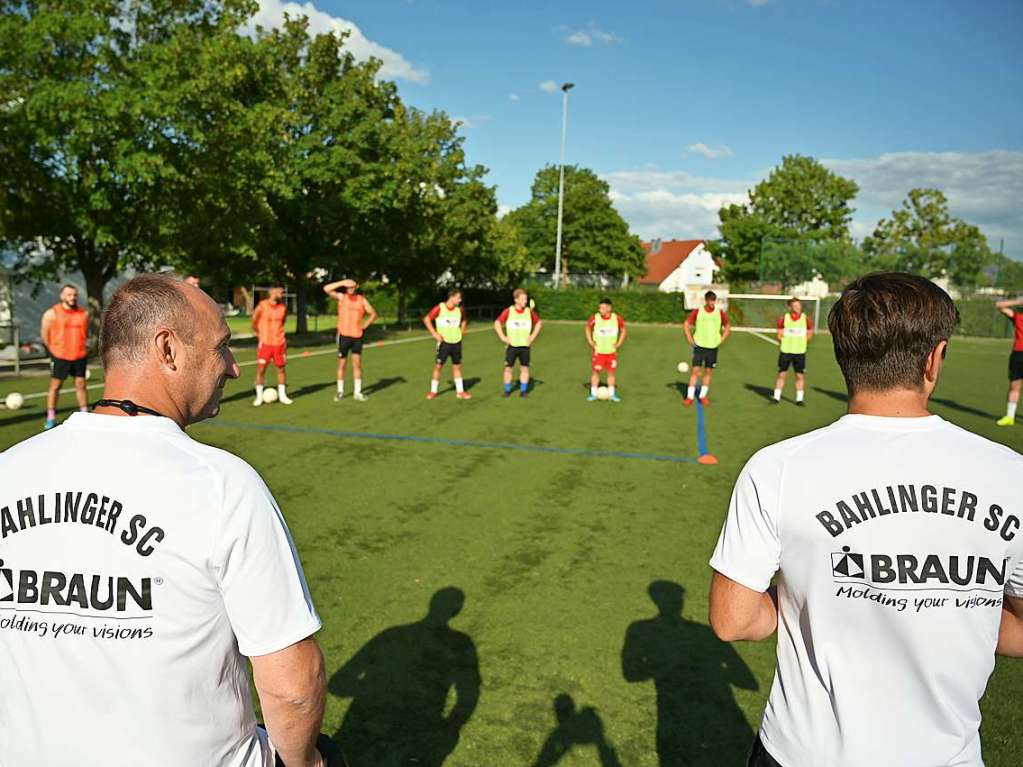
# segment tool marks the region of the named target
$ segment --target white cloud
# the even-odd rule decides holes
[[[549,93],[556,93],[559,89],[559,87],[555,81],[551,80],[547,80],[539,83],[539,88],[543,91]]]
[[[568,33],[564,41],[570,45],[584,47],[590,47],[595,43],[608,44],[620,42],[620,38],[616,35],[601,29],[595,23],[591,22],[587,27],[578,29],[572,29],[563,26],[562,30]]]
[[[692,144],[688,145],[687,150],[692,153],[698,154],[709,160],[729,158],[734,157],[734,152],[730,147],[723,145],[712,147],[702,142]]]
[[[452,123],[460,124],[463,129],[468,130],[478,128],[492,120],[492,117],[488,115],[475,115],[477,116],[459,117],[455,117],[451,118]]]
[[[1023,151],[994,150],[985,152],[906,152],[883,154],[878,157],[842,160],[828,159],[821,161],[830,169],[857,182],[861,188],[854,204],[857,208],[857,219],[869,221],[869,233],[878,219],[900,206],[912,188],[938,188],[946,194],[951,213],[981,227],[993,248],[997,249],[1000,237],[1005,239],[1007,252],[1023,256],[1023,170]]]
[[[513,102],[518,102],[522,99],[521,98],[518,93],[512,93],[509,95],[509,99]]]
[[[247,30],[252,32],[257,25],[267,29],[282,27],[286,14],[294,18],[304,16],[308,18],[310,34],[317,34],[349,32],[345,45],[358,61],[374,57],[382,62],[380,76],[387,79],[399,79],[415,83],[428,83],[429,71],[414,66],[399,53],[367,38],[357,25],[346,19],[334,16],[320,10],[311,2],[300,3],[280,0],[259,0],[259,7]]]
[[[497,210],[497,217],[502,218],[513,210],[512,206],[501,204],[499,204]]]

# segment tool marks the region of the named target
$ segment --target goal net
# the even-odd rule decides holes
[[[775,334],[778,321],[788,309],[787,302],[792,297],[798,298],[802,304],[803,312],[812,318],[814,330],[820,327],[821,298],[812,296],[797,296],[757,294],[742,294],[730,293],[728,297],[726,310],[734,330]]]

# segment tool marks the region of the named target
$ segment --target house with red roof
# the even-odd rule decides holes
[[[638,281],[640,285],[651,287],[663,292],[684,292],[687,286],[712,285],[714,281],[714,274],[719,268],[706,248],[704,240],[656,240],[642,243],[646,253],[646,273]]]

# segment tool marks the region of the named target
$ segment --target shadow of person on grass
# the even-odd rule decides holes
[[[848,403],[848,397],[847,393],[830,390],[815,386],[814,385],[813,390],[830,398],[843,403]]]
[[[773,389],[766,386],[751,384],[748,383],[744,385],[746,389],[760,396],[766,400],[773,400]]]
[[[661,767],[701,766],[726,767],[744,764],[755,734],[734,699],[732,686],[750,690],[758,690],[757,680],[730,644],[719,641],[708,626],[682,618],[685,589],[672,581],[653,581],[647,591],[658,609],[655,617],[636,621],[628,627],[622,652],[622,673],[628,682],[654,682],[657,700],[656,747]]]
[[[479,377],[467,377],[463,379],[464,391],[470,391],[480,383],[482,379]],[[438,394],[443,394],[455,391],[454,383],[450,383],[447,387],[439,390]]]
[[[554,698],[554,713],[557,724],[544,743],[532,767],[552,767],[560,762],[574,747],[595,745],[601,767],[622,767],[617,754],[605,735],[603,722],[594,707],[585,707],[577,710],[575,700],[565,692]]]
[[[481,681],[475,645],[468,635],[447,625],[461,610],[466,597],[460,589],[449,587],[437,591],[431,599],[427,616],[415,623],[388,628],[374,637],[331,677],[328,688],[332,694],[352,700],[335,737],[353,767],[440,767],[458,744],[461,729],[471,717],[479,701]],[[454,689],[455,703],[448,708],[448,696]]]
[[[362,389],[363,393],[367,394],[378,393],[394,385],[407,383],[407,379],[403,376],[395,376],[382,378],[375,381]]]

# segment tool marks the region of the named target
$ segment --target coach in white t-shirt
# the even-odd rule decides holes
[[[765,448],[752,457],[739,476],[711,566],[715,571],[710,598],[710,623],[722,640],[761,640],[778,631],[776,674],[759,735],[747,764],[756,767],[938,767],[982,765],[979,704],[997,654],[1023,656],[1023,456],[929,414],[927,402],[936,384],[959,314],[947,294],[925,278],[893,273],[866,276],[851,283],[830,313],[829,324],[837,359],[849,388],[849,413],[828,427]]]
[[[323,762],[315,747],[324,705],[323,658],[312,636],[320,627],[293,543],[278,506],[258,474],[240,458],[189,439],[183,427],[216,414],[224,383],[239,374],[228,344],[231,335],[214,302],[202,291],[165,275],[143,275],[128,282],[115,293],[103,319],[101,344],[106,377],[104,399],[94,413],[76,413],[61,427],[23,442],[0,455],[0,766],[69,765],[88,767],[271,767],[275,750],[287,767],[316,767]],[[244,656],[249,657],[268,732],[256,729]]]

